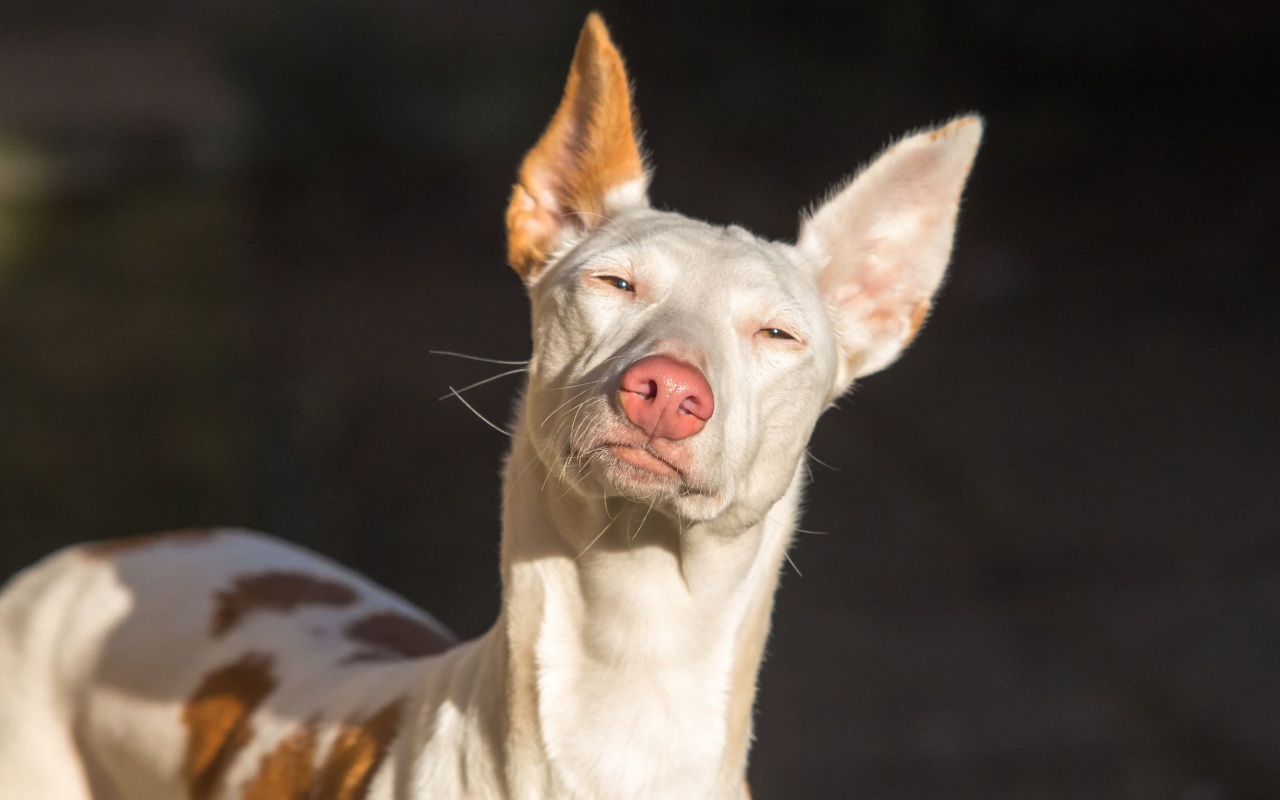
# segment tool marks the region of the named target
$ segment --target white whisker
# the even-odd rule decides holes
[[[522,367],[494,375],[456,390],[452,390],[451,394],[447,394],[437,399],[444,400],[449,398],[452,393],[461,393],[499,379],[513,375],[527,372],[527,368]]]
[[[582,396],[589,390],[584,390],[574,395],[551,411],[538,426],[543,427],[553,415],[565,406]]]
[[[603,535],[617,518],[615,515],[609,521],[604,528],[600,531],[574,559],[575,561],[581,558]],[[607,516],[608,514],[607,500],[605,503],[605,512]]]
[[[584,382],[557,387],[551,387],[541,390],[545,392],[567,390],[596,384],[597,380],[590,380]]]
[[[495,364],[500,365],[527,365],[530,360],[500,360],[471,355],[452,351],[434,350],[429,350],[428,354],[450,356],[468,360]]]
[[[791,558],[788,552],[784,549],[784,556],[788,562],[795,571],[799,577],[803,577],[801,572]]]
[[[583,470],[582,476],[560,495],[557,499],[561,499],[572,491],[592,474],[592,470],[588,469]]]
[[[577,457],[571,453],[570,455],[555,459],[554,463],[548,466],[547,474],[539,490],[544,492],[553,472],[558,473],[558,480],[562,482],[569,463]],[[562,416],[557,425],[549,440],[554,443],[560,441],[560,435],[569,421],[567,416]]]
[[[650,504],[640,524],[632,535],[628,537],[628,542],[634,541],[643,527],[649,514],[652,510],[657,498],[657,493],[655,492]]]
[[[513,483],[518,483],[520,479],[525,475],[532,466],[540,461],[540,457],[536,453],[523,468],[516,475]]]
[[[806,448],[806,453],[809,459],[830,470],[838,472],[842,470],[839,468],[825,462],[814,455],[811,450]]]
[[[517,437],[511,432],[499,426],[488,419],[476,409],[452,387],[449,387],[451,394],[455,397],[469,410],[478,418],[490,427],[502,434],[514,439],[522,437]]]
[[[790,528],[793,532],[814,535],[829,535],[828,531],[817,531],[804,529],[796,527],[794,523],[784,523],[770,516],[766,515],[765,519],[774,524]]]

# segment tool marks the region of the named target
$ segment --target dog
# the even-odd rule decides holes
[[[0,597],[0,798],[7,800],[557,798],[743,798],[756,683],[780,567],[800,513],[806,444],[820,415],[858,379],[893,363],[923,324],[950,257],[960,197],[981,139],[983,121],[972,115],[900,139],[804,217],[795,245],[651,208],[626,71],[602,21],[593,13],[581,32],[560,107],[520,168],[506,217],[509,263],[524,281],[532,304],[532,356],[505,469],[502,517],[502,610],[491,631],[461,644],[439,622],[364,578],[305,550],[256,533],[229,529],[196,530],[73,546],[15,576]]]

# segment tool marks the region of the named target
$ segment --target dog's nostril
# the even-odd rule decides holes
[[[639,393],[644,399],[649,400],[654,399],[658,393],[657,381],[650,380],[645,384],[644,391]]]

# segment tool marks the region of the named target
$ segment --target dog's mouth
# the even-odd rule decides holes
[[[651,446],[644,444],[632,444],[617,442],[609,442],[600,447],[619,461],[633,469],[663,478],[675,478],[685,482],[685,477],[681,470],[653,450]]]
[[[600,468],[604,476],[625,494],[665,490],[675,495],[709,495],[711,491],[691,480],[685,469],[673,462],[671,457],[663,454],[650,442],[631,442],[607,440],[575,452],[573,457],[582,465],[593,464]]]
[[[663,456],[649,443],[633,443],[618,441],[602,441],[581,449],[576,449],[571,458],[581,464],[592,464],[603,469],[607,474],[627,479],[682,485],[687,483],[685,472],[668,458]]]
[[[559,397],[547,398],[548,410],[538,409],[536,415],[541,421],[534,431],[550,431],[542,441],[544,461],[550,466],[552,475],[568,490],[576,490],[589,497],[622,497],[651,504],[656,502],[683,516],[694,518],[707,518],[721,509],[725,500],[724,488],[717,479],[720,471],[706,469],[704,446],[699,442],[653,438],[625,420],[611,404],[607,395],[597,395],[576,405]],[[551,409],[552,399],[562,404]]]

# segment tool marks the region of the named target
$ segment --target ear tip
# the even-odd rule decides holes
[[[611,47],[612,43],[608,28],[601,14],[596,11],[592,11],[587,16],[581,31],[580,38],[584,43],[588,42],[597,47]]]
[[[985,119],[977,113],[970,113],[954,118],[943,125],[925,133],[917,139],[929,147],[939,147],[956,157],[971,163],[980,146],[985,128]]]
[[[984,134],[987,123],[985,118],[981,114],[975,113],[969,113],[954,120],[962,132],[966,132],[976,140],[980,140]]]
[[[575,51],[574,62],[579,73],[593,75],[602,75],[614,70],[623,71],[621,54],[614,42],[602,17],[598,12],[592,11],[587,17],[581,30]]]
[[[972,141],[975,146],[982,137],[986,126],[986,120],[978,113],[969,113],[955,118],[931,132],[930,139],[934,141],[955,139]]]

